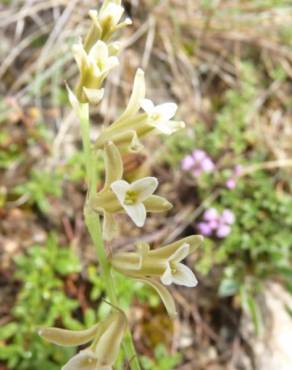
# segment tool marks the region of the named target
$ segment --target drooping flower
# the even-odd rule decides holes
[[[145,98],[145,83],[143,70],[138,69],[135,76],[132,93],[127,106],[125,110],[118,119],[102,131],[96,142],[96,147],[101,150],[108,141],[112,141],[118,146],[120,150],[138,151],[142,146],[140,139],[151,133],[160,132],[169,135],[185,126],[184,122],[175,121],[171,120],[176,111],[176,104],[172,103],[167,103],[154,107],[154,104],[149,100]],[[141,107],[145,110],[145,113],[139,112]]]
[[[153,102],[149,99],[143,99],[141,102],[141,106],[143,110],[147,113],[148,123],[162,133],[169,135],[173,133],[179,129],[186,127],[185,126],[184,122],[176,121],[172,121],[171,118],[173,118],[177,110],[177,105],[174,103],[165,103],[155,106]]]
[[[196,278],[191,269],[184,265],[181,261],[187,257],[189,253],[189,244],[184,244],[172,255],[167,259],[167,266],[165,271],[161,277],[161,280],[164,285],[169,285],[172,283],[189,287],[195,287],[198,282]]]
[[[39,335],[50,342],[62,346],[78,346],[92,341],[91,345],[74,356],[62,367],[62,370],[112,370],[112,367],[115,362],[119,352],[120,347],[127,325],[127,319],[124,313],[120,309],[111,313],[107,319],[99,323],[88,329],[80,331],[74,331],[56,328],[43,328],[39,329]]]
[[[113,255],[111,262],[112,266],[118,271],[128,276],[142,281],[149,284],[155,288],[162,298],[168,311],[171,316],[175,316],[175,311],[173,311],[175,307],[174,303],[169,296],[168,292],[161,283],[168,286],[172,283],[189,287],[193,287],[197,285],[197,280],[191,269],[181,262],[185,258],[196,250],[201,244],[203,240],[202,236],[198,235],[193,235],[159,248],[150,250],[150,246],[143,242],[137,243],[137,252],[119,252]],[[157,279],[161,280],[158,283]]]
[[[105,145],[105,169],[106,177],[103,189],[98,193],[92,201],[91,207],[96,211],[102,213],[104,217],[103,224],[104,237],[109,240],[116,234],[117,229],[114,214],[122,212],[127,213],[132,220],[138,227],[142,227],[145,222],[147,212],[164,212],[173,207],[165,198],[153,194],[158,185],[157,179],[153,177],[146,177],[133,182],[129,183],[122,179],[123,173],[123,165],[120,153],[114,143],[110,142]]]
[[[199,222],[197,225],[198,230],[204,235],[207,236],[215,235],[219,238],[223,238],[229,235],[231,231],[231,226],[235,221],[235,217],[232,211],[228,209],[223,210],[221,214],[214,208],[210,208],[205,211],[203,217],[203,221]]]
[[[213,171],[215,167],[214,163],[213,162],[209,156],[207,155],[205,151],[199,149],[195,149],[191,155],[188,155],[182,160],[181,167],[184,171],[190,171],[194,177],[199,177],[203,172],[208,173]]]

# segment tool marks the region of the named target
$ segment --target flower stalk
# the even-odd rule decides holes
[[[121,21],[124,11],[120,0],[105,0],[99,11],[93,10],[89,12],[92,24],[84,42],[80,41],[73,46],[73,53],[79,69],[79,79],[75,88],[75,93],[68,87],[69,100],[80,122],[86,173],[87,194],[84,206],[85,223],[95,247],[106,292],[112,306],[112,311],[107,318],[88,329],[76,332],[55,328],[42,328],[38,333],[47,340],[61,346],[81,345],[91,341],[91,345],[78,353],[69,360],[61,370],[112,370],[122,345],[131,370],[141,370],[126,316],[119,306],[118,298],[115,291],[114,269],[131,279],[135,279],[149,285],[158,293],[169,315],[173,320],[177,315],[175,302],[171,293],[166,287],[173,283],[187,287],[195,287],[199,281],[184,260],[202,244],[202,236],[192,235],[159,248],[153,249],[145,242],[137,241],[135,252],[117,252],[109,258],[105,246],[104,240],[111,241],[118,233],[118,224],[115,217],[119,212],[125,214],[134,227],[142,228],[147,221],[148,213],[164,213],[171,209],[172,205],[167,199],[156,194],[159,183],[157,178],[150,176],[136,179],[129,183],[124,178],[124,166],[121,154],[140,150],[142,146],[141,139],[151,134],[159,134],[170,135],[185,126],[184,122],[173,120],[178,106],[172,102],[155,105],[146,95],[144,72],[139,68],[135,75],[132,92],[127,105],[122,114],[110,125],[102,129],[94,144],[89,136],[91,131],[89,110],[90,104],[98,105],[104,94],[103,83],[112,69],[118,65],[119,43],[111,41],[113,34],[132,22],[128,19]],[[97,192],[97,158],[102,152],[105,168],[105,181],[102,189]]]
[[[91,147],[90,138],[90,123],[89,116],[80,115],[80,119],[81,131],[85,161],[86,172],[88,184],[88,196],[84,208],[84,216],[86,225],[92,240],[95,246],[97,255],[101,268],[102,275],[105,283],[106,291],[111,303],[118,308],[118,300],[115,291],[113,278],[111,272],[111,266],[107,257],[101,229],[100,217],[97,212],[94,211],[90,205],[96,193],[96,162],[94,153]],[[133,342],[131,332],[127,329],[124,342],[124,348],[132,370],[141,370],[141,369]]]

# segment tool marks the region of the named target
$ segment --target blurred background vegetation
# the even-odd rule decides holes
[[[166,217],[152,216],[141,232],[121,218],[121,237],[113,242],[111,249],[130,249],[138,235],[155,246],[192,233],[203,233],[206,237],[205,245],[188,262],[196,271],[200,283],[197,289],[173,288],[181,318],[174,325],[170,322],[155,293],[142,285],[118,276],[118,293],[124,307],[130,307],[131,327],[145,370],[218,370],[222,369],[267,370],[291,369],[291,362],[263,365],[257,350],[258,343],[267,348],[274,345],[264,335],[277,337],[270,325],[275,314],[267,302],[281,302],[277,316],[292,313],[291,295],[292,165],[292,7],[291,0],[124,0],[127,14],[135,21],[123,34],[123,49],[120,68],[112,73],[106,87],[106,98],[92,114],[94,125],[93,140],[103,124],[110,123],[125,106],[136,68],[140,66],[146,71],[148,97],[158,102],[176,101],[179,106],[179,115],[187,124],[187,128],[171,137],[146,140],[144,153],[123,157],[127,178],[135,178],[138,172],[159,177],[161,191],[175,206]],[[58,370],[74,350],[60,349],[44,342],[35,334],[38,325],[57,325],[72,329],[87,327],[106,314],[109,308],[104,302],[104,286],[97,273],[99,267],[83,223],[82,209],[85,193],[84,166],[78,122],[68,104],[64,81],[73,85],[77,74],[70,47],[89,27],[88,10],[97,7],[98,2],[91,0],[2,0],[0,6],[0,220],[0,370]],[[213,164],[207,168],[198,155],[198,151]],[[103,180],[103,164],[100,163],[99,188]],[[267,359],[275,356],[273,347],[270,354],[263,352]],[[223,220],[226,210],[231,218]]]

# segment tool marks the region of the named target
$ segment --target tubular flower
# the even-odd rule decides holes
[[[81,103],[91,103],[96,104],[103,98],[103,90],[101,86],[111,69],[115,67],[119,64],[117,56],[110,56],[109,46],[99,39],[91,48],[87,54],[81,42],[73,46],[73,53],[79,69],[80,74],[80,78],[75,92],[78,99]]]
[[[175,103],[167,103],[156,106],[149,100],[145,98],[145,83],[143,70],[138,69],[135,76],[133,88],[131,96],[127,106],[125,110],[119,118],[111,125],[102,131],[96,142],[96,147],[102,149],[107,141],[112,141],[122,150],[128,150],[135,151],[139,150],[142,146],[139,139],[151,133],[157,131],[168,135],[186,126],[183,122],[174,121],[170,120],[175,114],[177,107]],[[143,108],[144,113],[140,112],[140,108]]]
[[[172,206],[167,200],[159,196],[153,195],[158,185],[157,179],[153,177],[148,177],[137,180],[130,184],[124,180],[122,180],[123,170],[122,160],[118,148],[111,142],[105,145],[105,169],[106,177],[104,187],[96,196],[91,206],[95,211],[102,213],[104,217],[103,226],[104,235],[109,240],[116,234],[116,223],[113,217],[115,213],[126,212],[132,220],[138,227],[142,227],[146,221],[146,212],[163,212],[169,210]]]
[[[122,17],[125,9],[121,6],[120,1],[105,1],[100,9],[100,11],[92,10],[89,11],[89,16],[92,21],[92,25],[86,37],[85,42],[86,50],[89,50],[95,42],[99,39],[105,41],[109,40],[116,31],[124,27],[132,24],[131,18],[126,18],[123,22],[119,23]]]
[[[137,252],[121,252],[117,253],[112,257],[111,262],[112,266],[118,271],[130,277],[138,279],[153,286],[157,290],[164,302],[171,299],[167,296],[166,298],[165,288],[155,279],[159,278],[162,284],[169,285],[172,283],[189,287],[193,287],[197,285],[197,280],[194,274],[187,266],[180,262],[197,249],[202,243],[203,237],[199,235],[193,235],[180,240],[171,244],[152,250],[147,243],[137,243]],[[169,303],[166,307],[170,313],[173,317],[173,303],[169,311]]]
[[[114,312],[105,320],[86,330],[80,331],[74,331],[55,328],[41,328],[39,331],[39,335],[50,342],[62,346],[78,346],[86,343],[92,341],[91,345],[74,356],[62,368],[62,370],[111,370],[114,363],[118,355],[121,343],[127,327],[127,319],[124,313],[120,309],[119,311]]]
[[[149,99],[143,99],[141,103],[142,109],[147,113],[147,117],[151,125],[159,131],[164,134],[170,135],[179,129],[184,128],[185,126],[184,122],[172,121],[171,119],[175,114],[177,110],[177,105],[174,103],[166,103],[155,106],[153,102]]]

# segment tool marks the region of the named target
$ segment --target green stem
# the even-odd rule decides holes
[[[88,105],[81,105],[80,112],[81,131],[85,158],[86,174],[88,186],[88,195],[84,209],[85,222],[93,242],[95,246],[99,262],[100,263],[107,295],[113,305],[118,307],[118,301],[114,287],[114,280],[111,273],[111,266],[107,258],[106,252],[103,240],[100,219],[99,215],[91,208],[90,204],[96,193],[96,158],[91,148],[90,137],[90,126]],[[132,370],[141,370],[130,330],[128,330],[125,337],[124,344],[124,348]]]

